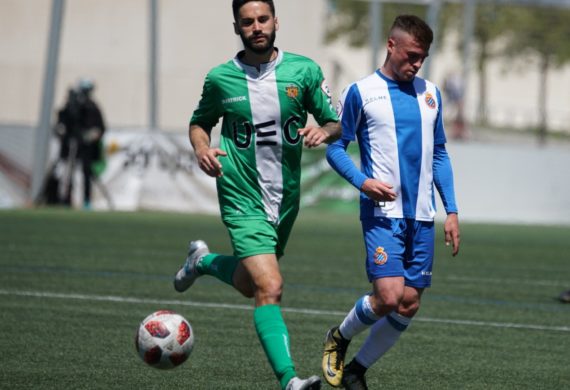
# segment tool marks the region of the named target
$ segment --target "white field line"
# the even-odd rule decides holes
[[[561,281],[543,280],[513,279],[511,278],[475,278],[471,277],[451,276],[441,277],[441,281],[465,282],[469,283],[473,283],[506,284],[525,285],[538,286],[561,287],[559,286],[565,287],[567,286],[567,282],[560,280]]]
[[[97,301],[142,304],[153,304],[163,307],[167,305],[175,305],[208,308],[240,310],[245,310],[249,311],[253,310],[253,306],[248,305],[228,304],[218,303],[196,302],[185,300],[162,300],[143,298],[115,296],[77,294],[69,294],[48,292],[13,290],[6,290],[0,289],[0,295],[58,299],[65,299],[89,301]],[[444,319],[421,317],[416,317],[414,321],[460,325],[518,329],[548,331],[553,331],[570,332],[570,326],[552,326],[525,324],[464,320]],[[318,316],[343,316],[347,313],[339,311],[308,309],[282,307],[282,311],[285,312]]]

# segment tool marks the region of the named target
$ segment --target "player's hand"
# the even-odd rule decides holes
[[[203,147],[195,151],[197,160],[200,168],[208,175],[212,177],[218,177],[223,175],[222,169],[222,165],[218,159],[218,156],[227,156],[226,152],[218,148]]]
[[[375,179],[370,178],[365,180],[360,190],[365,193],[368,197],[375,201],[381,202],[392,201],[396,200],[396,194],[393,190],[393,186],[391,184],[379,181]]]
[[[448,214],[444,224],[445,242],[446,246],[452,245],[453,250],[451,255],[456,256],[459,251],[460,241],[460,237],[458,217],[459,216],[455,213]]]
[[[299,129],[298,132],[301,136],[304,136],[304,145],[308,148],[313,148],[318,146],[324,142],[329,138],[329,133],[322,128],[313,125],[309,125],[304,128]]]

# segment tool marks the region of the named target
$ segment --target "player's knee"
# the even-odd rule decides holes
[[[384,315],[388,313],[398,309],[402,300],[402,294],[392,291],[387,291],[380,294],[379,299],[376,299],[373,308],[374,312],[379,315]]]
[[[419,302],[415,302],[410,304],[406,304],[402,303],[398,309],[398,313],[403,316],[406,317],[410,318],[414,317],[419,310],[420,305]]]
[[[281,281],[277,280],[273,280],[258,286],[257,287],[255,294],[256,297],[263,302],[271,304],[279,303],[281,300],[283,285]]]
[[[412,318],[419,310],[420,306],[423,289],[408,288],[406,291],[398,309],[398,313],[406,317]]]
[[[280,301],[281,299],[283,286],[282,283],[271,283],[266,289],[265,291],[268,296],[276,300],[276,301]]]
[[[378,307],[374,309],[375,313],[376,313],[380,315],[384,315],[391,312],[395,310],[399,307],[399,305],[397,301],[389,300],[382,304]]]

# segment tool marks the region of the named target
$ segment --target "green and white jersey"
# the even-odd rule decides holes
[[[285,213],[297,212],[299,206],[301,158],[303,145],[302,138],[297,131],[305,126],[309,112],[320,125],[339,119],[331,104],[330,95],[320,68],[314,61],[299,55],[279,51],[276,60],[260,66],[260,70],[242,63],[237,56],[231,61],[213,68],[206,77],[200,102],[191,119],[190,124],[197,124],[209,132],[223,116],[220,147],[229,155],[219,158],[223,168],[223,175],[217,179],[218,196],[223,220],[263,218],[277,224]]]

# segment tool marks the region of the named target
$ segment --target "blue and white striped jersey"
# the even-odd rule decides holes
[[[446,185],[437,187],[445,200],[446,212],[456,212],[451,166],[444,145],[446,141],[442,117],[441,94],[434,84],[416,76],[412,82],[397,82],[386,77],[379,70],[371,75],[348,86],[342,94],[337,109],[342,125],[342,139],[336,142],[336,147],[342,145],[345,150],[348,143],[357,139],[360,146],[361,172],[347,174],[343,174],[333,154],[326,152],[333,167],[359,189],[366,178],[374,178],[393,185],[398,198],[392,202],[376,203],[361,192],[361,219],[372,217],[409,218],[421,221],[433,221],[435,215],[434,172],[434,144],[437,153],[441,148],[445,157],[444,181]],[[335,149],[335,144],[328,147]]]

